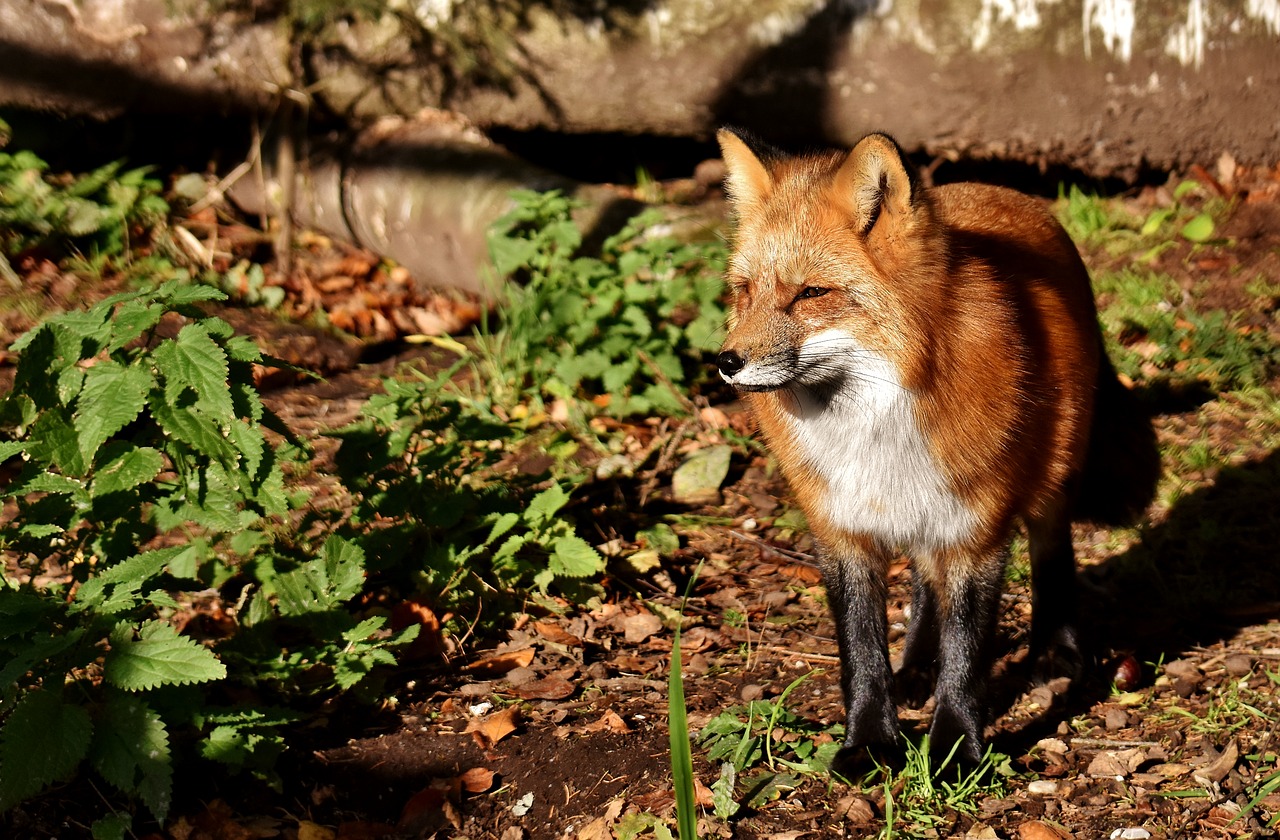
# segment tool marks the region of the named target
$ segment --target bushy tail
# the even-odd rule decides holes
[[[1084,520],[1107,526],[1123,526],[1135,524],[1153,500],[1161,470],[1160,456],[1150,414],[1135,395],[1119,379],[1105,352],[1099,371],[1089,449],[1077,494],[1073,519]]]

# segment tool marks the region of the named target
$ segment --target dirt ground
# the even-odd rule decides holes
[[[164,835],[176,839],[465,837],[540,840],[623,836],[629,814],[673,815],[674,797],[668,760],[667,681],[673,635],[649,606],[678,607],[687,582],[699,566],[683,632],[685,688],[691,733],[736,703],[778,697],[799,675],[809,676],[787,699],[787,708],[823,726],[841,720],[837,650],[809,538],[787,526],[788,492],[762,454],[733,471],[717,503],[689,510],[668,500],[659,486],[649,508],[704,518],[669,565],[656,573],[611,579],[603,605],[588,611],[520,616],[509,633],[450,661],[418,659],[399,669],[383,707],[355,714],[344,708],[308,727],[291,746],[280,792],[236,783],[180,794]],[[1079,685],[1032,686],[1024,662],[1030,603],[1026,582],[1012,582],[1006,594],[992,689],[998,717],[990,732],[994,748],[1011,758],[1006,796],[981,799],[974,814],[950,813],[935,834],[971,838],[1219,838],[1272,835],[1265,822],[1280,811],[1280,794],[1271,793],[1242,815],[1245,789],[1276,770],[1280,640],[1280,455],[1267,449],[1246,411],[1213,402],[1165,407],[1155,419],[1162,441],[1207,440],[1236,453],[1229,467],[1186,476],[1188,489],[1170,505],[1156,506],[1148,526],[1119,536],[1082,527],[1075,535],[1096,662]],[[289,281],[292,300],[323,308],[353,283],[365,285],[363,314],[350,314],[352,330],[386,342],[356,345],[247,307],[219,312],[277,356],[321,369],[327,380],[264,379],[268,404],[302,437],[347,422],[383,377],[405,362],[439,365],[438,349],[396,343],[391,310],[413,308],[464,323],[476,314],[455,303],[409,298],[369,255],[315,240],[307,277]],[[1239,312],[1256,328],[1274,330],[1277,310],[1243,288],[1257,276],[1280,279],[1280,174],[1259,173],[1222,230],[1231,247],[1180,247],[1160,254],[1160,265],[1198,299]],[[727,823],[704,818],[704,835],[743,838],[868,837],[884,827],[886,794],[817,775]],[[7,817],[12,837],[75,836],[75,797],[98,795],[77,785],[49,793]],[[898,653],[909,595],[909,567],[894,566],[889,604],[893,654]],[[44,294],[70,301],[97,294],[50,275]],[[749,419],[727,391],[715,407],[734,428],[749,428]],[[720,773],[694,741],[694,769],[701,785],[710,786]],[[927,728],[927,709],[900,711],[908,733]],[[1,347],[26,327],[21,315],[9,315]],[[1160,198],[1149,190],[1129,199],[1138,211]],[[1169,582],[1213,580],[1202,592]],[[699,800],[709,814],[710,792],[700,787]],[[1155,563],[1161,584],[1144,573]],[[637,437],[656,433],[637,423]],[[699,433],[713,440],[714,423]]]

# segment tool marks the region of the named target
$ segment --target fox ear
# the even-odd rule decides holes
[[[871,134],[861,140],[849,154],[836,176],[836,191],[847,203],[856,228],[866,235],[884,214],[904,220],[911,209],[916,197],[916,183],[899,147],[893,139],[883,134]]]
[[[765,166],[742,138],[728,129],[719,129],[717,137],[727,170],[726,185],[729,196],[736,210],[741,212],[764,201],[772,190],[772,181]]]

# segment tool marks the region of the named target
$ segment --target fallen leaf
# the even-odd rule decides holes
[[[662,629],[662,620],[651,612],[640,612],[625,618],[622,622],[625,639],[628,643],[637,644],[644,641]]]
[[[478,745],[483,749],[488,749],[515,731],[519,723],[520,717],[520,707],[512,704],[501,711],[470,723],[465,731],[472,734]]]
[[[1072,837],[1070,833],[1060,828],[1041,821],[1029,821],[1018,826],[1019,840],[1067,840]]]
[[[434,822],[438,819],[446,801],[446,794],[444,790],[434,786],[430,786],[419,791],[408,799],[403,807],[399,822],[400,827],[423,824]]]
[[[522,649],[499,652],[467,665],[462,670],[479,675],[487,676],[504,674],[518,667],[526,667],[530,665],[535,657],[536,651],[531,647]]]
[[[719,500],[719,490],[728,473],[732,452],[731,446],[717,445],[698,450],[676,469],[672,476],[672,497],[679,503],[692,505],[713,503]]]
[[[865,825],[871,823],[875,818],[875,811],[870,801],[866,796],[852,795],[841,800],[836,807],[836,815],[842,815],[854,825]]]
[[[494,771],[481,767],[473,767],[462,774],[459,778],[462,787],[466,792],[477,794],[486,792],[493,787],[495,775]]]
[[[590,732],[608,731],[618,733],[624,733],[630,730],[624,719],[611,709],[606,711],[600,718],[584,727],[585,731]]]
[[[1234,739],[1229,741],[1220,753],[1216,752],[1211,745],[1206,744],[1205,753],[1201,758],[1205,760],[1205,764],[1193,772],[1193,778],[1202,784],[1207,784],[1211,782],[1220,782],[1233,769],[1239,758],[1239,751]]]
[[[583,640],[577,636],[566,631],[556,623],[541,621],[536,621],[531,625],[537,634],[548,641],[571,647],[579,647],[583,645]]]
[[[390,618],[391,629],[397,631],[416,624],[419,628],[418,636],[400,651],[399,656],[407,660],[415,660],[441,657],[444,651],[444,644],[440,620],[428,606],[413,600],[406,600],[396,605],[392,610]]]
[[[548,677],[524,685],[516,689],[515,693],[523,699],[534,700],[559,700],[567,698],[575,692],[575,686],[565,680],[555,677]]]
[[[714,793],[695,776],[694,782],[695,790],[695,798],[696,804],[704,808],[710,808],[714,807]]]
[[[308,820],[300,820],[297,829],[297,840],[334,840],[336,836],[335,831]]]
[[[1100,778],[1122,778],[1128,776],[1131,772],[1128,761],[1118,753],[1111,751],[1102,751],[1097,754],[1087,767],[1086,774],[1091,777]]]

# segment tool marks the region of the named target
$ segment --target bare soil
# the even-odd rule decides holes
[[[810,674],[787,705],[810,720],[829,725],[841,719],[836,645],[809,539],[786,526],[789,493],[761,454],[732,473],[717,504],[681,510],[658,487],[649,507],[707,517],[662,571],[611,579],[604,602],[593,608],[518,616],[505,639],[468,643],[452,658],[420,657],[398,670],[379,709],[340,708],[294,735],[279,792],[237,781],[180,792],[171,823],[150,836],[189,840],[220,838],[612,838],[631,813],[672,818],[674,798],[668,761],[667,682],[673,632],[653,616],[652,604],[675,608],[695,568],[702,567],[685,612],[683,669],[691,732],[743,699],[776,697],[799,675]],[[1010,583],[1000,626],[1000,654],[991,685],[998,718],[990,732],[994,747],[1013,759],[1007,797],[979,801],[973,814],[951,813],[938,836],[1105,839],[1118,830],[1140,828],[1157,838],[1272,836],[1265,822],[1280,812],[1280,794],[1270,794],[1244,814],[1246,788],[1276,770],[1280,638],[1280,455],[1268,450],[1247,407],[1222,399],[1157,416],[1161,442],[1207,440],[1232,455],[1231,466],[1197,474],[1177,465],[1184,492],[1135,532],[1076,531],[1076,544],[1097,661],[1079,685],[1032,686],[1023,663],[1030,605],[1026,582]],[[348,316],[370,339],[357,344],[250,307],[219,313],[281,358],[325,370],[323,383],[265,372],[262,383],[271,407],[302,437],[345,423],[396,365],[440,366],[441,350],[402,344],[370,314]],[[1160,264],[1203,304],[1241,312],[1252,327],[1276,331],[1277,303],[1245,289],[1259,277],[1280,282],[1280,173],[1254,172],[1249,189],[1225,187],[1237,201],[1218,245],[1177,247],[1160,255]],[[884,827],[885,794],[812,775],[783,795],[726,823],[704,818],[704,834],[736,838],[867,837]],[[288,316],[325,307],[326,287],[346,302],[359,290],[371,314],[393,280],[369,256],[323,240],[289,281]],[[70,837],[85,833],[76,802],[98,797],[83,782],[50,792],[7,816],[8,837]],[[696,431],[697,445],[720,441],[720,426],[749,429],[746,413],[726,393]],[[904,561],[894,567],[888,606],[895,654],[903,632],[911,572]],[[47,307],[78,305],[111,289],[73,287],[53,275],[43,287]],[[463,304],[401,297],[387,307],[418,307],[465,323],[476,314]],[[12,310],[3,320],[3,347],[33,319]],[[705,787],[720,775],[694,743],[695,774]],[[908,733],[927,728],[927,709],[900,711]],[[1139,211],[1161,198],[1146,192],[1130,199]],[[631,433],[650,440],[655,428],[639,420]],[[0,355],[0,374],[11,377],[11,361]],[[699,787],[699,801],[710,814],[709,792]],[[319,469],[314,493],[327,492]]]

